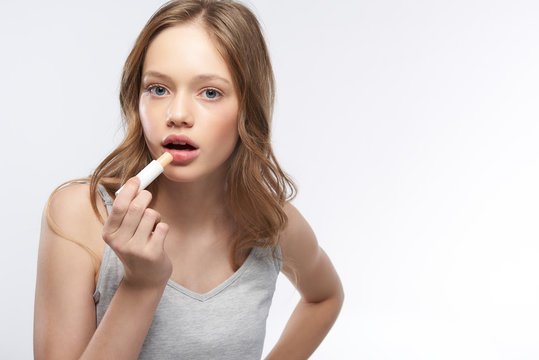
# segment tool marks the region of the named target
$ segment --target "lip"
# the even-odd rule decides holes
[[[162,142],[163,146],[165,146],[171,143],[185,143],[191,146],[196,149],[199,149],[198,145],[187,136],[183,134],[172,134],[165,137]]]
[[[183,134],[171,134],[164,138],[162,142],[162,145],[165,152],[169,152],[173,158],[173,163],[181,164],[187,163],[195,159],[198,155],[200,151],[199,146],[187,136]],[[184,150],[170,149],[165,146],[172,143],[184,143],[189,145],[195,149],[193,150]]]

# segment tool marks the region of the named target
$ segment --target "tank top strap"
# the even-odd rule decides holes
[[[98,184],[98,189],[97,187],[98,192],[102,199],[106,207],[108,215],[109,214],[110,214],[112,207],[113,200],[105,188],[102,184]]]
[[[100,302],[103,284],[104,281],[103,276],[109,266],[109,262],[112,255],[112,249],[107,245],[105,245],[105,248],[99,271],[96,287],[94,294],[93,295],[95,305]],[[99,194],[102,199],[105,206],[108,214],[110,214],[112,206],[113,200],[105,188],[102,184],[98,184],[97,190]]]

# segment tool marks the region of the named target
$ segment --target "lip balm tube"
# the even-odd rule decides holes
[[[160,175],[164,171],[164,167],[168,165],[173,159],[172,155],[168,152],[164,152],[158,159],[152,161],[143,169],[136,175],[140,180],[140,184],[137,193],[144,189]],[[124,185],[114,193],[117,197],[119,193],[125,185]]]

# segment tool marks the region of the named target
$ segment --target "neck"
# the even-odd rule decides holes
[[[162,176],[159,181],[151,206],[161,214],[162,221],[168,224],[173,231],[180,232],[186,236],[199,234],[205,231],[230,233],[232,221],[231,217],[225,205],[225,187],[224,180],[218,181],[202,181],[194,183],[175,183]]]

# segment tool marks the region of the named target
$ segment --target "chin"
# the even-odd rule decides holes
[[[218,183],[225,183],[225,176],[226,172],[224,171],[202,172],[196,171],[193,169],[182,168],[178,169],[171,169],[167,171],[169,169],[165,169],[164,176],[167,180],[176,183],[184,183],[182,184],[194,183],[201,182],[199,183],[208,182],[214,185]]]

